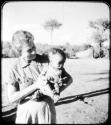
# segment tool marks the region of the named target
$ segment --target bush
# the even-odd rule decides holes
[[[5,42],[3,43],[2,41],[2,57],[5,58],[10,58],[19,57],[20,55],[21,54],[16,51],[18,50],[15,50],[12,46],[11,42]]]
[[[39,43],[35,43],[36,48],[36,52],[41,55],[43,54],[47,55],[48,51],[52,48],[54,48],[52,47],[58,48],[62,50],[63,50],[66,55],[67,58],[74,58],[76,57],[76,53],[80,51],[83,51],[89,48],[91,46],[87,44],[81,45],[71,45],[68,43],[67,43],[64,45],[55,45],[57,46],[53,45],[43,44]],[[2,41],[2,57],[5,58],[12,58],[16,57],[15,58],[20,56],[20,52],[12,47],[12,46],[11,42],[5,42],[3,43]]]

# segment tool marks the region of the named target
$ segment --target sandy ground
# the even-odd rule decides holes
[[[65,64],[66,71],[71,75],[73,79],[73,83],[61,93],[61,98],[57,104],[55,105],[57,117],[57,123],[64,124],[93,124],[102,123],[106,122],[108,118],[108,114],[109,92],[109,60],[107,59],[68,59]],[[11,65],[13,65],[13,59],[3,59],[2,62],[2,105],[5,106],[9,104],[6,94],[6,88],[5,81],[9,70],[8,70]],[[78,99],[77,97],[76,95],[78,95]]]

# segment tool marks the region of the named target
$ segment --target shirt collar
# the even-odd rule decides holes
[[[21,57],[18,59],[20,60],[20,64],[22,68],[27,67],[29,65],[30,65],[31,62],[27,62],[26,60]]]
[[[24,59],[21,57],[23,56],[19,57],[20,64],[22,68],[23,66],[23,68],[29,66],[32,62],[36,60],[37,54],[36,57],[29,62],[28,62]]]

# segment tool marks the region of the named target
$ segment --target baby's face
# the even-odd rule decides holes
[[[50,59],[50,63],[52,67],[56,69],[60,69],[63,68],[64,65],[63,58],[60,54],[54,54],[56,55],[52,55]]]

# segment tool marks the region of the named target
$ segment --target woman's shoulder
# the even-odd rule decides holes
[[[5,67],[4,71],[6,69],[7,70],[6,74],[3,74],[3,77],[5,77],[4,81],[5,83],[9,83],[13,82],[13,80],[15,76],[15,71],[16,73],[18,59],[16,58],[10,58],[8,59],[4,62],[8,64],[6,65],[5,66]]]
[[[8,62],[12,65],[10,65],[10,70],[16,70],[18,66],[19,62],[19,58],[15,58],[13,59],[12,59]]]

